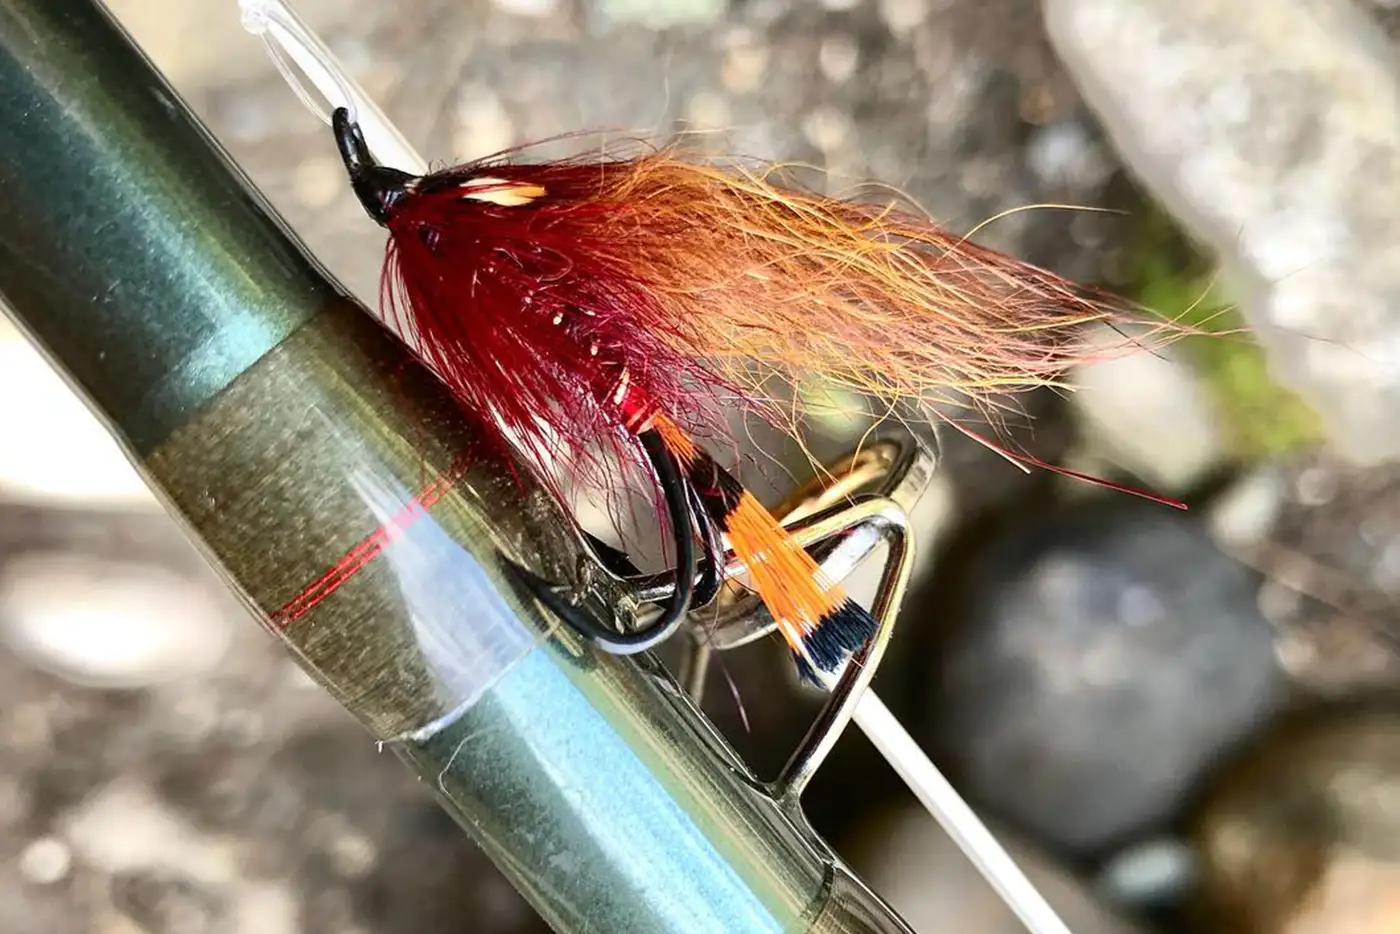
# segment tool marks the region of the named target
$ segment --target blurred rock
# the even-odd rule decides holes
[[[917,932],[965,932],[969,934],[1024,934],[1025,927],[943,829],[919,807],[888,814],[865,827],[850,841],[848,862]],[[1002,829],[992,827],[993,832],[1017,864],[1074,934],[1131,934],[1139,930],[1107,909],[1070,873]]]
[[[1268,465],[1245,474],[1227,486],[1212,502],[1208,510],[1207,519],[1212,535],[1219,544],[1228,549],[1240,549],[1252,547],[1266,541],[1272,532],[1285,500],[1285,481],[1276,465]]]
[[[41,885],[50,885],[61,881],[70,870],[72,858],[70,850],[62,841],[47,837],[35,840],[26,846],[19,858],[19,871],[22,877],[26,881]]]
[[[229,642],[230,622],[223,603],[200,583],[156,567],[55,553],[26,555],[0,565],[0,634],[6,644],[33,664],[77,683],[108,688],[134,688],[207,671],[221,662]]]
[[[139,930],[153,934],[182,934],[199,931],[227,931],[232,927],[229,900],[200,886],[179,873],[132,872],[119,874],[112,880],[112,897],[115,909],[137,925]],[[293,934],[297,921],[294,914],[271,925],[268,934]]]
[[[0,411],[0,499],[58,506],[155,510],[159,509],[150,491],[104,426],[32,345],[12,333],[0,333],[0,399],[6,400]]]
[[[1392,40],[1400,39],[1400,4],[1393,0],[1357,0],[1358,6],[1372,18]]]
[[[1232,551],[1268,578],[1260,596],[1261,610],[1278,631],[1278,653],[1291,678],[1310,691],[1337,697],[1374,688],[1400,688],[1400,465],[1352,466],[1333,454],[1322,452],[1260,470],[1247,484],[1257,489],[1250,497],[1260,499],[1252,532],[1222,539]]]
[[[1148,910],[1173,905],[1190,891],[1195,882],[1197,870],[1195,854],[1187,843],[1172,837],[1160,837],[1132,844],[1109,857],[1101,867],[1095,878],[1095,887],[1108,903],[1122,907],[1126,910]]]
[[[1347,0],[1281,0],[1261,6],[1219,0],[1047,0],[1044,13],[1051,38],[1123,157],[1193,234],[1219,252],[1244,295],[1244,308],[1270,355],[1270,368],[1322,413],[1338,444],[1354,459],[1369,461],[1400,455],[1400,230],[1392,206],[1400,196],[1400,82],[1394,67],[1395,50]]]
[[[819,52],[819,64],[823,76],[834,83],[840,84],[849,79],[855,72],[860,60],[859,46],[849,36],[837,34],[824,39]]]
[[[494,4],[505,12],[528,17],[543,17],[553,14],[560,5],[558,0],[493,0]]]
[[[1221,779],[1205,801],[1196,833],[1204,862],[1204,906],[1208,929],[1249,931],[1261,934],[1385,934],[1400,929],[1400,709],[1391,704],[1369,708],[1340,708],[1321,713],[1269,735]]]
[[[98,931],[168,934],[203,931],[231,934],[406,934],[410,932],[542,934],[546,927],[394,756],[386,754],[323,692],[291,677],[280,648],[250,625],[238,641],[241,652],[212,676],[178,679],[156,689],[115,693],[69,687],[0,651],[0,910],[0,931],[58,934]]]
[[[1272,631],[1256,607],[1257,576],[1216,549],[1199,523],[1164,506],[1122,498],[1021,521],[974,559],[961,575],[966,589],[926,696],[932,736],[961,791],[1055,846],[1091,854],[1167,821],[1221,753],[1268,718],[1281,694],[1282,679],[1273,656]]]
[[[1096,189],[1106,184],[1116,168],[1081,120],[1063,120],[1036,130],[1029,141],[1026,156],[1031,170],[1042,183],[1053,186],[1086,190]]]
[[[929,14],[931,5],[930,0],[879,0],[879,9],[881,18],[892,34],[901,35],[909,33],[921,25]]]
[[[1070,378],[1075,390],[1069,397],[1085,427],[1087,439],[1102,457],[1144,479],[1152,491],[1163,495],[1183,494],[1220,466],[1226,452],[1217,418],[1190,369],[1163,350],[1144,350],[1130,355],[1116,355],[1079,367]],[[1113,335],[1103,337],[1104,342],[1123,339]]]
[[[592,0],[592,5],[604,16],[617,23],[631,23],[654,29],[662,29],[674,26],[709,22],[721,16],[728,6],[727,0]]]

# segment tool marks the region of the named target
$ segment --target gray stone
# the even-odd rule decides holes
[[[1095,888],[1112,904],[1137,909],[1150,909],[1175,904],[1188,893],[1196,880],[1197,870],[1195,853],[1186,842],[1172,837],[1158,837],[1131,844],[1106,860],[1095,877]]]
[[[969,934],[1023,934],[1025,927],[940,826],[920,809],[913,807],[886,815],[863,828],[851,842],[849,859],[854,867],[873,888],[894,907],[913,929],[920,932],[965,932]],[[1138,929],[1103,905],[1074,875],[1031,846],[1000,828],[991,828],[1008,853],[1074,934],[1135,934]]]
[[[1210,0],[1047,0],[1044,9],[1049,35],[1123,158],[1192,233],[1219,254],[1269,355],[1272,372],[1319,409],[1338,445],[1352,458],[1368,462],[1400,455],[1400,222],[1393,207],[1400,198],[1400,90],[1393,47],[1347,0],[1275,0],[1266,5]]]
[[[1055,846],[1092,855],[1169,821],[1217,757],[1271,714],[1284,682],[1273,655],[1272,631],[1256,607],[1256,575],[1217,550],[1200,524],[1166,507],[1124,498],[1107,505],[1091,504],[1044,519],[1023,521],[965,570],[967,596],[950,632],[928,700],[937,748],[962,792]]]
[[[1266,576],[1267,582],[1260,595],[1260,609],[1277,630],[1277,651],[1287,673],[1302,687],[1317,694],[1339,696],[1400,686],[1400,464],[1357,467],[1325,452],[1262,469],[1248,484],[1267,489],[1266,513],[1255,534],[1222,537],[1232,552]]]
[[[1400,753],[1400,711],[1383,703],[1362,706],[1350,704],[1322,710],[1270,732],[1214,783],[1194,824],[1203,870],[1201,899],[1206,930],[1250,931],[1265,934],[1365,934],[1400,930]]]

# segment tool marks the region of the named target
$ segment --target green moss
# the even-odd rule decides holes
[[[1211,333],[1184,339],[1180,345],[1184,358],[1200,376],[1225,426],[1232,455],[1244,461],[1254,461],[1315,446],[1322,438],[1322,424],[1316,413],[1293,392],[1271,379],[1262,349],[1245,333],[1225,333],[1246,327],[1246,321],[1215,281],[1209,259],[1190,244],[1168,216],[1157,210],[1146,210],[1138,227],[1129,256],[1128,284],[1120,289],[1128,296],[1163,316],[1190,324]]]

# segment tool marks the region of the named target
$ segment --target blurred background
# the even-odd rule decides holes
[[[658,137],[690,128],[723,151],[811,165],[811,184],[838,190],[870,179],[898,187],[956,232],[980,228],[979,242],[1235,334],[1083,370],[1075,393],[1031,395],[1010,430],[1037,457],[1186,499],[1186,514],[1015,467],[963,438],[942,438],[937,479],[920,506],[918,575],[880,684],[881,694],[1019,856],[1077,934],[1220,932],[1363,934],[1400,931],[1400,273],[1400,14],[1389,0],[812,0],[401,0],[373,5],[306,0],[297,7],[422,152],[441,165],[577,129],[614,128]],[[226,595],[82,405],[0,318],[0,931],[42,934],[396,934],[422,931],[523,934],[543,926],[410,776],[308,680]],[[373,300],[383,240],[354,205],[328,133],[298,105],[229,0],[113,0],[112,9],[290,224],[348,287]],[[848,736],[806,797],[813,823],[918,930],[1011,934],[1019,925],[859,736]],[[748,759],[770,774],[804,731],[816,702],[793,687],[780,648],[763,646],[728,659],[714,675],[705,706]],[[818,428],[837,449],[864,430],[855,408],[836,398]],[[737,682],[747,725],[723,679]]]

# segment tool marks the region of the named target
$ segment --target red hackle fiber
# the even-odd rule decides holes
[[[606,168],[582,163],[520,167],[509,174],[523,180],[540,175],[548,184],[545,195],[522,204],[505,205],[462,194],[476,172],[468,168],[431,177],[388,218],[389,240],[382,299],[391,317],[469,410],[493,413],[504,430],[494,442],[507,444],[507,434],[539,461],[563,461],[586,481],[605,482],[628,440],[653,408],[666,410],[692,427],[719,428],[723,371],[694,350],[704,333],[670,308],[651,280],[635,269],[636,238],[615,239],[619,226],[629,225],[624,212],[595,198],[595,185]],[[646,411],[636,412],[637,400],[645,400]]]
[[[819,375],[838,386],[931,411],[933,402],[979,401],[1057,382],[1074,363],[1160,343],[1187,331],[1160,319],[1114,345],[1087,341],[1086,325],[1147,321],[1126,302],[1081,288],[1042,270],[957,238],[911,212],[784,190],[759,173],[704,164],[671,147],[626,157],[592,156],[533,165],[486,160],[426,176],[389,213],[390,244],[383,290],[386,309],[467,405],[494,414],[532,453],[586,466],[594,444],[626,436],[618,407],[608,401],[621,382],[688,429],[722,434],[722,409],[736,405],[785,429],[794,414],[764,391],[765,380]]]

